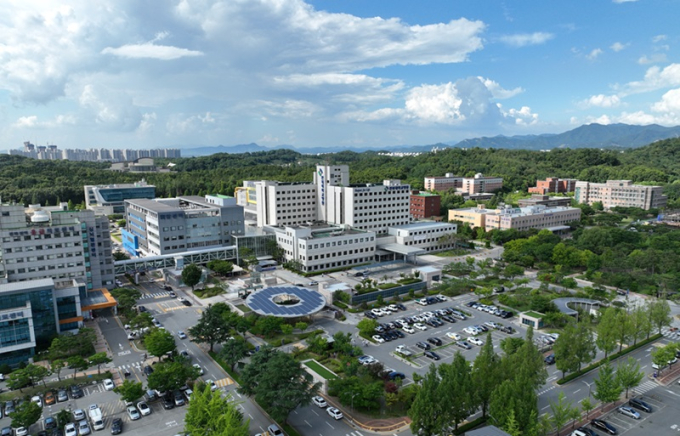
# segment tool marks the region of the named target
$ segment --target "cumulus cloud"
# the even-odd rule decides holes
[[[680,86],[680,64],[674,63],[663,68],[663,69],[657,66],[650,67],[645,73],[643,80],[630,82],[624,86],[623,95],[631,94],[651,91],[671,87]]]
[[[509,109],[504,115],[509,118],[514,119],[515,124],[520,125],[526,126],[530,125],[534,125],[538,123],[538,114],[532,112],[529,106],[524,106],[519,109]]]
[[[126,58],[139,59],[145,58],[161,60],[172,60],[184,57],[203,56],[202,52],[177,47],[161,45],[157,45],[150,43],[134,44],[125,45],[116,48],[108,47],[102,50],[102,54],[111,54],[117,56]]]
[[[662,96],[661,101],[657,102],[653,104],[651,109],[656,112],[661,112],[665,113],[670,112],[680,116],[680,88],[676,88],[668,91]]]
[[[597,94],[599,95],[594,95],[580,103],[585,108],[594,107],[598,107],[609,108],[619,106],[621,102],[620,98],[616,95],[611,95]]]
[[[663,41],[667,39],[667,35],[661,34],[653,37],[652,40],[653,43],[657,43],[661,41]]]
[[[638,64],[642,65],[655,63],[659,63],[666,62],[667,58],[666,54],[662,53],[656,53],[649,56],[644,55],[639,58],[638,60]]]
[[[530,45],[538,45],[543,44],[553,38],[555,36],[553,34],[545,32],[535,32],[528,34],[521,34],[505,35],[500,37],[500,41],[510,46],[515,47],[522,47]]]
[[[499,99],[507,99],[524,92],[523,88],[519,87],[509,90],[503,88],[500,84],[493,80],[479,76],[478,77],[486,87],[492,94],[494,98]]]
[[[604,52],[599,48],[596,48],[586,55],[586,58],[590,60],[593,60],[598,59],[596,58]]]
[[[627,48],[629,45],[628,43],[624,44],[620,42],[616,42],[610,46],[611,50],[612,50],[615,52],[619,52]]]
[[[135,130],[139,125],[142,119],[140,112],[132,103],[131,98],[118,90],[109,89],[99,85],[89,84],[82,89],[79,98],[79,102],[82,108],[90,115],[93,122],[97,125],[107,129],[113,129],[127,131]]]
[[[77,124],[78,120],[74,115],[69,114],[65,115],[58,115],[50,119],[44,121],[40,121],[37,115],[23,116],[15,121],[12,126],[19,129],[50,129],[62,126],[71,126]]]

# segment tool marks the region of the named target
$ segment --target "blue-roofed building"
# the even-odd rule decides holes
[[[86,208],[94,211],[98,215],[125,214],[125,208],[124,201],[135,199],[151,199],[155,198],[155,186],[148,185],[144,179],[133,184],[91,185],[84,185]]]

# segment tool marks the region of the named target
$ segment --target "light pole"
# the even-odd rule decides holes
[[[353,406],[353,401],[354,397],[359,393],[353,393],[351,397],[351,406],[352,412],[354,411]]]

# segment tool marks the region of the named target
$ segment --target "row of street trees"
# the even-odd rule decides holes
[[[526,339],[510,353],[499,357],[493,350],[492,338],[490,334],[471,368],[461,353],[457,352],[451,364],[431,365],[419,386],[409,413],[412,420],[411,431],[426,436],[448,433],[452,424],[455,429],[466,418],[476,410],[481,409],[483,416],[489,416],[494,424],[507,431],[520,428],[527,435],[536,430],[538,423],[537,396],[536,390],[545,383],[547,375],[541,354],[533,342],[533,330],[529,328]]]

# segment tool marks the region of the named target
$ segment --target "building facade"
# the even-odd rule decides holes
[[[86,208],[92,210],[99,215],[125,214],[125,200],[142,199],[151,199],[155,198],[155,186],[149,185],[143,179],[138,182],[131,184],[97,185],[84,185]]]
[[[441,215],[441,196],[427,192],[413,191],[410,197],[410,213],[412,221],[413,220],[425,219]]]
[[[8,283],[47,278],[53,279],[57,286],[79,279],[85,283],[87,289],[114,287],[114,272],[108,219],[104,216],[98,216],[91,210],[69,211],[63,202],[60,207],[41,207],[35,204],[26,209],[21,205],[0,204],[0,250],[2,254],[0,261],[0,283]]]
[[[667,198],[663,193],[663,187],[658,186],[635,185],[629,180],[609,180],[605,183],[593,183],[581,181],[576,182],[575,187],[575,198],[578,203],[591,205],[596,202],[601,202],[604,208],[609,209],[613,207],[637,207],[646,210],[653,208],[662,208],[666,206],[667,202]]]
[[[499,177],[486,177],[479,173],[471,178],[463,178],[462,185],[459,191],[468,194],[491,193],[501,189],[503,186],[503,179]]]
[[[548,207],[560,206],[567,207],[571,205],[571,197],[554,197],[546,195],[534,194],[530,198],[518,200],[518,207],[526,207],[542,205]]]
[[[551,178],[547,178],[543,181],[537,181],[536,186],[528,189],[528,192],[534,194],[539,194],[544,195],[550,193],[565,193],[574,191],[577,180],[575,179],[561,179],[553,177]]]
[[[428,191],[446,191],[450,189],[462,188],[463,177],[459,176],[456,176],[452,173],[447,173],[442,177],[424,177],[424,189]]]
[[[93,148],[89,149],[66,149],[60,150],[57,145],[37,146],[29,142],[24,142],[24,147],[20,150],[9,150],[7,154],[23,156],[36,159],[51,160],[93,161],[111,161],[115,162],[124,161],[133,161],[140,158],[177,158],[181,157],[181,153],[180,149],[109,149],[102,148],[98,149]]]
[[[126,209],[126,228],[122,230],[123,248],[133,256],[155,256],[178,253],[212,247],[234,245],[233,235],[244,235],[244,218],[243,207],[238,205],[233,197],[218,195],[209,195],[204,198],[196,196],[149,200],[145,199],[125,201]]]
[[[315,184],[309,183],[282,183],[274,181],[244,181],[243,187],[236,189],[236,200],[239,205],[243,206],[246,219],[256,224],[257,227],[272,226],[294,226],[317,220],[317,188]]]
[[[457,225],[453,223],[433,222],[422,222],[418,223],[413,223],[401,226],[394,226],[389,229],[389,235],[395,236],[395,243],[406,246],[414,246],[422,249],[428,252],[433,252],[447,250],[454,248],[454,240],[446,237],[448,235],[457,234]]]
[[[535,206],[520,208],[507,207],[496,209],[486,209],[481,205],[476,208],[466,209],[453,209],[449,211],[449,220],[467,223],[472,227],[483,227],[487,232],[494,229],[503,230],[514,229],[519,230],[540,229],[565,230],[569,223],[580,220],[581,212],[580,208]]]

